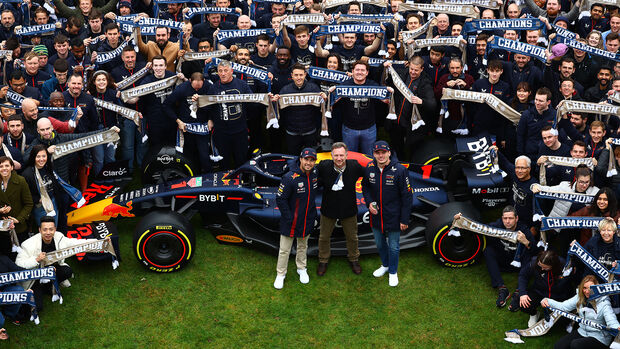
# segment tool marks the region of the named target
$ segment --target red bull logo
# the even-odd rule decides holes
[[[111,203],[103,209],[102,216],[108,216],[114,218],[118,217],[119,215],[123,217],[134,217],[135,215],[130,212],[132,209],[132,201],[127,201],[127,206],[123,206],[115,203]]]

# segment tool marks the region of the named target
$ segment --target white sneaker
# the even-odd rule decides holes
[[[533,326],[537,323],[539,319],[538,314],[534,315],[530,315],[528,322],[528,328]]]
[[[275,289],[282,289],[285,277],[284,275],[277,275],[273,285]]]
[[[392,274],[389,274],[389,286],[393,287],[397,286],[399,282],[398,277],[396,273]]]
[[[69,280],[65,280],[61,282],[60,285],[61,286],[66,288],[71,287],[71,284]]]
[[[382,266],[381,266],[373,272],[373,276],[376,277],[380,277],[384,275],[389,269],[388,267]]]
[[[297,269],[297,273],[298,273],[300,277],[300,281],[302,284],[306,284],[309,283],[309,276],[307,272],[307,269]]]

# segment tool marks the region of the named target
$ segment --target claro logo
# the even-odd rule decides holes
[[[117,170],[107,171],[103,171],[103,176],[119,176],[123,175],[128,174],[128,170],[125,168],[121,168]]]

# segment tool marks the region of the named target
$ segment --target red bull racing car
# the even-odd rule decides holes
[[[279,154],[257,154],[237,170],[197,175],[193,172],[190,162],[172,148],[164,148],[149,162],[144,171],[143,182],[155,181],[152,185],[124,192],[117,185],[95,184],[84,193],[89,204],[69,212],[68,225],[101,226],[111,220],[126,217],[143,217],[134,230],[133,249],[137,259],[149,269],[156,272],[170,272],[182,269],[191,259],[196,251],[195,232],[190,220],[197,212],[202,216],[203,224],[219,243],[259,248],[276,254],[279,247],[279,211],[276,205],[275,197],[281,176],[287,172],[294,156]],[[489,148],[492,143],[488,137],[458,139],[457,143],[437,140],[428,142],[418,151],[414,163],[402,163],[409,169],[413,206],[409,228],[401,236],[401,248],[406,249],[428,244],[434,256],[443,264],[450,267],[463,267],[474,263],[485,247],[485,237],[473,233],[463,232],[458,236],[448,234],[453,215],[459,211],[471,218],[479,218],[479,210],[503,205],[508,202],[509,187],[503,180],[498,168],[492,164]],[[360,177],[357,188],[359,250],[363,254],[376,253],[375,243],[369,224],[369,214],[362,194]],[[346,255],[347,251],[343,233],[337,228],[332,237],[332,255]],[[315,232],[310,235],[308,255],[318,254],[318,222],[315,222]],[[349,158],[366,165],[371,159],[362,154],[349,152]],[[318,154],[318,161],[330,158],[330,152]],[[321,205],[320,193],[315,204],[320,211]]]

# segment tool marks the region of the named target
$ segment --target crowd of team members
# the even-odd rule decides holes
[[[455,138],[457,134],[492,135],[496,140],[501,166],[513,183],[513,205],[506,208],[496,226],[520,231],[519,240],[525,247],[518,285],[510,308],[531,314],[530,325],[536,321],[538,304],[549,305],[547,298],[571,301],[582,274],[563,277],[560,270],[571,240],[576,239],[608,268],[620,257],[620,238],[616,233],[620,175],[606,176],[610,156],[620,161],[620,148],[613,149],[612,140],[620,131],[620,120],[615,116],[569,113],[556,120],[556,107],[564,100],[603,102],[620,89],[620,65],[615,60],[554,43],[557,30],[576,34],[575,41],[616,55],[620,46],[620,15],[617,7],[569,0],[527,0],[500,4],[500,9],[476,8],[480,19],[537,17],[544,24],[541,30],[463,30],[471,20],[457,15],[399,10],[402,0],[393,0],[385,4],[354,1],[330,8],[312,0],[293,3],[233,0],[217,0],[203,5],[195,2],[159,4],[155,1],[54,0],[50,2],[29,0],[22,3],[3,3],[0,18],[0,39],[5,50],[12,50],[3,60],[2,76],[6,84],[0,91],[4,135],[0,171],[3,180],[0,213],[13,220],[21,241],[38,228],[51,209],[40,197],[48,196],[62,231],[64,212],[71,203],[71,185],[84,190],[89,178],[97,175],[106,163],[127,159],[131,171],[140,168],[147,153],[178,144],[178,133],[184,132],[183,153],[196,157],[203,171],[212,171],[216,155],[223,156],[219,169],[233,168],[247,161],[250,149],[258,148],[295,154],[316,145],[325,130],[334,141],[343,141],[349,150],[370,154],[376,149],[408,161],[419,144],[429,137]],[[602,216],[614,219],[601,225],[601,234],[592,231],[547,233],[548,250],[538,252],[539,226],[533,219],[533,195],[541,189],[596,194],[591,207],[558,200],[542,210],[550,216]],[[327,120],[316,105],[300,105],[278,108],[279,128],[264,129],[269,108],[259,103],[227,102],[196,108],[196,95],[268,94],[275,107],[284,94],[317,93],[331,106]],[[290,14],[321,14],[326,24],[339,23],[344,15],[395,14],[381,24],[381,33],[358,32],[324,36],[317,24],[282,25]],[[485,253],[493,287],[498,288],[497,306],[503,307],[511,296],[499,270],[520,268],[510,266],[516,246],[491,239]],[[102,145],[51,161],[55,145],[112,127],[120,129],[120,148]],[[488,105],[441,100],[444,88],[477,91],[494,95],[522,114],[518,124],[513,124]],[[327,98],[337,86],[388,86],[396,117],[387,119],[389,98]],[[546,60],[488,47],[497,36],[546,48]],[[463,46],[434,46],[417,50],[414,42],[402,33],[415,31],[428,23],[430,28],[416,38],[460,37]],[[122,98],[116,84],[127,79],[133,80],[122,89],[137,89],[177,76],[176,84],[152,91],[142,90],[138,97]],[[594,169],[548,166],[548,156],[593,158]],[[95,98],[141,112],[140,127],[131,120],[95,103]],[[140,20],[150,17],[185,23],[175,30],[162,25],[143,35]],[[610,338],[580,329],[565,341],[597,339],[592,344],[609,345]],[[217,59],[189,59],[189,53],[225,50]],[[391,66],[414,96],[408,99],[398,89],[390,70]],[[54,29],[17,35],[23,28],[54,23]],[[211,11],[185,19],[190,8],[211,5]],[[416,107],[426,125],[412,130],[412,114]],[[376,145],[379,129],[384,128],[392,146]],[[268,29],[255,35],[220,35],[253,28]],[[546,187],[536,184],[540,167],[546,165]],[[191,132],[190,124],[206,124],[210,134]],[[308,77],[308,67],[326,68],[322,76]],[[321,258],[320,272],[325,273],[329,253]],[[9,255],[10,244],[3,237],[2,254]],[[77,114],[66,110],[40,109],[44,107],[77,108]],[[356,256],[349,255],[354,273],[359,267]],[[388,272],[387,259],[377,274]],[[146,67],[146,75],[130,79]],[[618,327],[618,323],[605,318],[609,326]],[[580,312],[590,304],[577,303]],[[579,289],[578,298],[590,292]],[[279,265],[279,277],[287,270]]]

